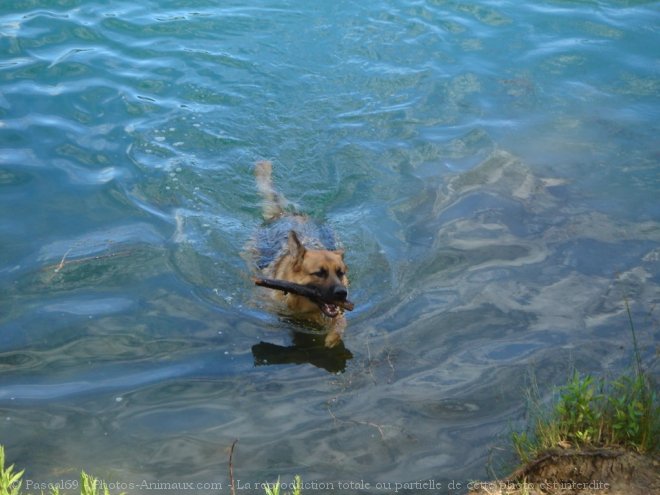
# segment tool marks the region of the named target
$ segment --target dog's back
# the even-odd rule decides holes
[[[258,189],[262,198],[262,213],[264,220],[264,225],[258,230],[255,241],[255,246],[257,253],[256,265],[259,270],[264,270],[282,255],[286,248],[289,231],[295,231],[303,245],[309,249],[336,250],[337,244],[336,239],[330,227],[317,224],[305,215],[287,212],[288,201],[274,189],[272,178],[272,163],[268,161],[260,161],[255,164],[255,176]]]

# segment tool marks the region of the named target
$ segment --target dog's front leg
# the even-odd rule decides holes
[[[344,332],[346,328],[346,320],[344,315],[340,315],[335,318],[330,326],[329,332],[326,334],[324,343],[326,348],[332,348],[341,342]]]

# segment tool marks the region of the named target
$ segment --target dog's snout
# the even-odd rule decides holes
[[[336,300],[343,301],[347,299],[348,293],[347,289],[344,286],[338,285],[334,287],[333,291],[333,295]]]

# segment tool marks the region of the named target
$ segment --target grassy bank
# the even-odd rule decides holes
[[[542,452],[552,448],[624,448],[640,453],[657,453],[660,434],[660,410],[654,380],[643,368],[632,317],[626,303],[633,346],[634,360],[632,370],[613,379],[598,378],[588,374],[582,375],[576,370],[567,384],[559,389],[556,404],[548,409],[542,405],[537,389],[533,387],[530,393],[530,423],[527,430],[512,435],[514,449],[523,463],[534,459]]]
[[[592,495],[608,494],[617,495],[646,495],[660,492],[659,450],[660,428],[660,407],[652,378],[636,366],[634,370],[609,380],[579,373],[574,371],[568,384],[559,388],[557,397],[552,404],[543,404],[537,392],[530,393],[530,417],[525,431],[512,433],[513,448],[519,458],[520,467],[504,479],[473,483],[472,495],[564,495],[569,494]]]
[[[528,462],[546,450],[557,447],[566,448],[612,447],[629,449],[641,453],[652,453],[657,451],[660,431],[657,395],[652,386],[649,377],[643,373],[625,374],[611,381],[589,375],[581,375],[575,370],[569,383],[560,389],[557,404],[548,411],[544,411],[539,402],[535,402],[530,426],[526,431],[512,433],[513,446],[521,461]]]
[[[528,403],[528,414],[526,430],[511,434],[513,448],[519,459],[520,467],[505,479],[475,484],[479,487],[470,493],[496,495],[518,495],[574,493],[589,494],[609,493],[630,495],[637,494],[660,493],[660,475],[658,471],[660,448],[660,408],[654,376],[644,370],[632,317],[626,300],[626,307],[633,350],[632,366],[619,376],[607,378],[580,373],[574,370],[566,385],[559,387],[550,403],[543,401],[534,379],[527,393]]]

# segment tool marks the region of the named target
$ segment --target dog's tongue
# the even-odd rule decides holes
[[[321,309],[324,314],[329,317],[332,318],[336,317],[339,313],[338,307],[335,305],[324,303],[321,305]]]

